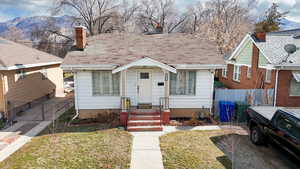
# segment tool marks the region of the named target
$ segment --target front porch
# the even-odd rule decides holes
[[[113,70],[113,73],[120,73],[120,86],[121,104],[120,121],[122,125],[126,127],[130,131],[162,131],[162,124],[168,124],[170,120],[169,98],[170,88],[170,81],[169,83],[170,72],[176,73],[176,69],[169,66],[153,60],[149,58],[145,58],[127,65]]]

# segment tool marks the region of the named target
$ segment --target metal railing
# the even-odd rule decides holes
[[[130,110],[131,104],[130,97],[121,97],[121,111],[124,112],[129,112]]]
[[[159,106],[161,119],[161,121],[163,117],[162,113],[164,112],[162,111],[169,110],[169,97],[160,97],[160,102],[159,100],[160,104]]]

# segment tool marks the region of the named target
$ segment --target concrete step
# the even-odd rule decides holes
[[[132,112],[129,114],[134,115],[160,115],[160,112]]]
[[[134,121],[139,120],[161,120],[161,116],[157,115],[132,115],[134,116],[130,116],[129,121],[134,120]]]
[[[129,122],[128,120],[127,126],[155,126],[159,125],[159,127],[162,123],[161,120],[130,120]]]
[[[163,130],[162,126],[158,125],[159,126],[131,126],[127,128],[128,131],[133,132],[137,132],[142,131],[140,132],[145,131],[161,131]]]

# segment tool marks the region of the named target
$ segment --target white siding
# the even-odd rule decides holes
[[[152,77],[153,75],[152,82],[152,104],[155,105],[159,105],[159,101],[160,97],[164,97],[165,91],[165,86],[158,86],[159,81],[160,82],[164,82],[164,75],[163,71],[159,69],[156,69],[152,71]]]
[[[92,75],[91,71],[82,71],[77,73],[76,82],[76,90],[75,90],[77,98],[76,103],[76,108],[81,109],[116,109],[120,108],[120,96],[92,96]],[[213,90],[212,86],[213,80],[213,76],[209,70],[197,70],[196,91],[196,96],[170,96],[170,108],[211,108],[212,102],[212,94]],[[164,96],[164,86],[158,86],[158,82],[164,82],[164,75],[162,69],[152,69],[152,105],[159,105],[159,98]],[[126,95],[131,98],[132,105],[137,105],[137,73],[138,69],[128,69],[127,74]]]
[[[77,97],[77,108],[80,109],[119,109],[120,107],[120,97],[118,96],[93,96],[92,93],[92,73],[89,71],[83,71],[81,72],[77,72],[77,87],[76,91]]]
[[[210,71],[208,70],[199,70],[197,71],[196,88],[196,95],[194,96],[170,96],[170,108],[211,108],[212,106],[212,93],[213,91],[212,84],[214,80],[212,75]]]
[[[137,71],[134,69],[128,69],[127,72],[127,77],[126,92],[126,96],[129,97],[130,97],[131,101],[132,106],[133,105],[137,105]]]

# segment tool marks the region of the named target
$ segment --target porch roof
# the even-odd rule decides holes
[[[141,66],[145,66],[158,67],[171,72],[176,73],[176,69],[170,66],[165,64],[152,59],[147,57],[144,58],[136,61],[135,61],[131,63],[117,68],[112,71],[112,73],[116,73],[130,68],[132,67]]]

